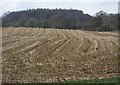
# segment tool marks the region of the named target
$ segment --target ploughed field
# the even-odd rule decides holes
[[[38,28],[14,28],[11,27],[7,28],[3,28],[2,31],[2,56],[3,72],[3,82],[12,83],[18,82],[27,83],[31,83],[38,82],[36,83],[51,82],[58,82],[75,80],[94,79],[98,79],[110,77],[116,77],[118,74],[118,48],[120,48],[120,45],[118,45],[118,34],[115,32],[96,32],[92,31],[70,30],[66,29]]]

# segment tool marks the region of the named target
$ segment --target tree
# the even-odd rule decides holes
[[[96,17],[105,16],[107,15],[107,13],[103,11],[100,11],[95,14]]]
[[[36,24],[37,20],[33,18],[31,18],[27,20],[25,24],[26,27],[36,27]]]

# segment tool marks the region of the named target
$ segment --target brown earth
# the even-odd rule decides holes
[[[30,28],[14,28],[11,27],[7,28],[3,28],[2,32],[2,56],[3,72],[3,82],[8,82],[12,83],[19,82],[27,83],[36,82],[59,82],[67,80],[72,80],[93,79],[98,79],[108,77],[113,77],[117,76],[118,70],[118,48],[120,48],[120,46],[118,43],[118,34],[114,32],[93,32],[77,30],[60,29],[56,29]]]

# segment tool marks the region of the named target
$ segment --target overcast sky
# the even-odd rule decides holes
[[[11,11],[16,11],[28,9],[37,8],[47,8],[54,9],[56,8],[71,9],[69,8],[81,10],[85,13],[87,13],[91,15],[93,15],[97,12],[98,12],[102,10],[108,13],[118,13],[118,1],[120,0],[0,0],[0,16],[4,13],[8,11],[13,12]]]

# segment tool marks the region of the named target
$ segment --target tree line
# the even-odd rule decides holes
[[[5,27],[32,27],[47,28],[51,28],[68,29],[79,29],[93,31],[114,31],[119,30],[118,27],[118,14],[109,14],[103,11],[101,11],[95,14],[95,16],[91,16],[88,14],[84,14],[81,10],[67,9],[30,9],[28,10],[20,11],[3,14],[5,15],[2,18],[2,26]]]

